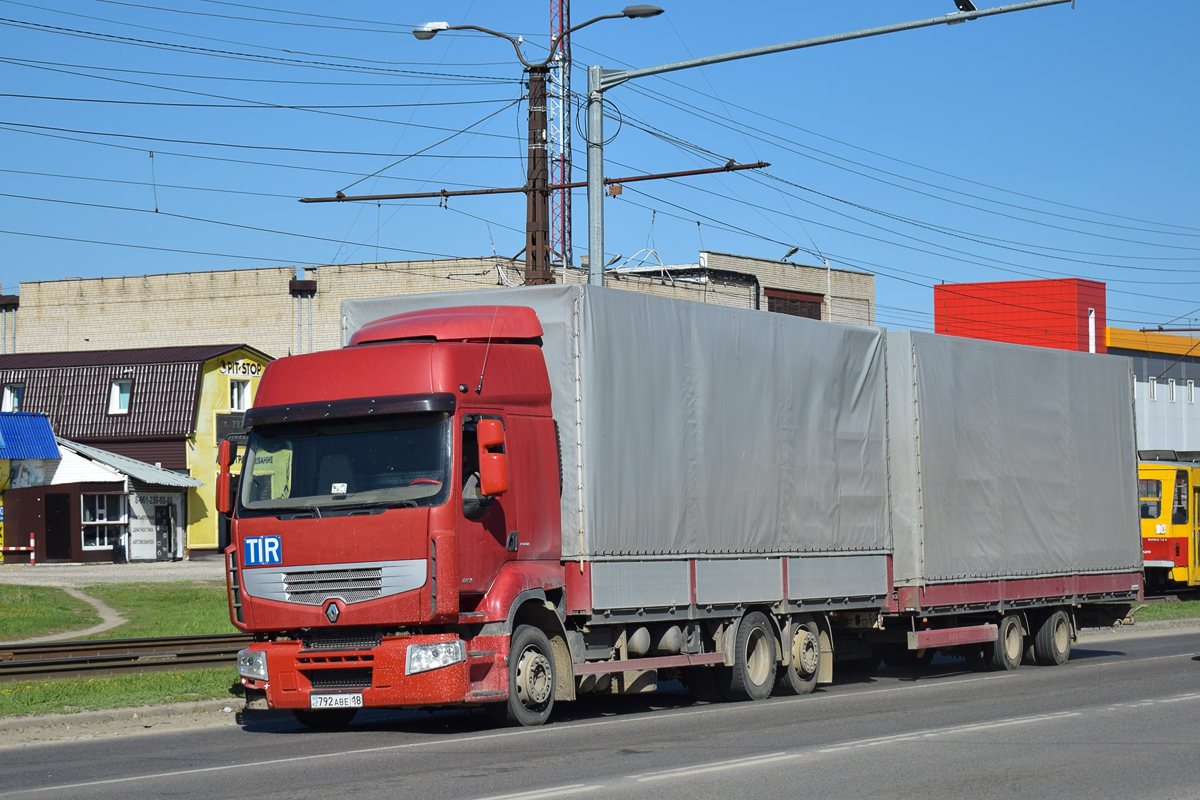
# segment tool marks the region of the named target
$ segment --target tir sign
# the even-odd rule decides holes
[[[282,563],[281,548],[281,539],[279,535],[271,536],[249,537],[244,540],[244,562],[245,566],[277,565]]]

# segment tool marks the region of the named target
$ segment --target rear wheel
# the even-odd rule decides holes
[[[527,625],[520,625],[511,637],[508,661],[509,675],[509,698],[504,702],[485,705],[491,720],[496,724],[527,727],[541,725],[548,719],[553,708],[556,684],[553,654],[549,640],[540,629]]]
[[[348,709],[333,709],[317,711],[296,709],[292,712],[297,721],[307,728],[314,730],[331,731],[344,729],[350,723],[357,713],[357,709],[350,708]]]
[[[1019,618],[1015,615],[1005,615],[999,623],[999,634],[996,642],[984,645],[984,653],[991,669],[997,671],[1015,670],[1019,667],[1024,653],[1024,636]]]
[[[816,685],[820,659],[819,631],[816,622],[807,616],[799,619],[792,635],[790,645],[790,664],[779,668],[775,686],[776,693],[786,695],[801,695],[811,693]]]
[[[1049,666],[1065,664],[1068,660],[1070,655],[1071,641],[1071,626],[1069,618],[1063,610],[1057,610],[1041,623],[1034,640],[1034,649],[1038,664]]]
[[[731,699],[744,700],[761,700],[769,696],[775,683],[777,661],[774,632],[771,622],[761,612],[751,612],[743,617],[738,626],[729,692]]]

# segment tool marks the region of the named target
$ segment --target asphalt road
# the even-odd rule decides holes
[[[972,673],[950,660],[918,672],[885,669],[871,676],[848,676],[810,696],[741,704],[696,705],[681,691],[563,705],[545,728],[490,731],[479,713],[366,713],[343,733],[308,733],[286,718],[162,735],[130,736],[0,750],[0,797],[246,799],[347,797],[448,799],[592,797],[668,798],[848,798],[933,797],[1006,798],[1200,798],[1200,769],[1194,760],[1200,734],[1200,630],[1180,632],[1095,637],[1077,644],[1071,663],[1061,667],[1024,667],[1013,673]]]

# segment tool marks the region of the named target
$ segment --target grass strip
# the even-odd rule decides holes
[[[0,684],[0,716],[54,713],[70,713],[83,711],[212,699],[235,699],[242,696],[242,688],[238,682],[236,670],[231,668],[211,668],[183,671],[120,675],[107,677],[44,681],[19,681]]]
[[[122,614],[129,622],[90,638],[121,638],[198,635],[203,634],[236,633],[237,629],[231,624],[225,584],[205,582],[175,582],[166,583],[93,584],[80,589],[86,594],[102,601]]]
[[[1164,602],[1150,604],[1138,609],[1134,617],[1137,622],[1178,620],[1182,619],[1200,617],[1200,601],[1190,600],[1186,601]]]
[[[92,607],[57,588],[36,586],[0,585],[0,641],[13,641],[86,628],[100,623],[100,617]]]

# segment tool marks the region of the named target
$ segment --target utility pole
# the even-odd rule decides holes
[[[527,178],[526,182],[527,206],[526,237],[526,285],[541,285],[554,283],[550,259],[549,185],[547,102],[547,77],[550,69],[545,63],[526,67],[529,83]]]

